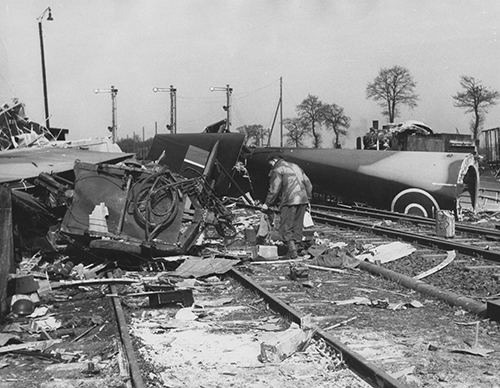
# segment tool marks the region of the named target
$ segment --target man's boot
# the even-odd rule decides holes
[[[297,252],[297,248],[294,240],[290,240],[287,244],[288,250],[288,254],[287,252],[288,259],[296,259],[298,256]]]

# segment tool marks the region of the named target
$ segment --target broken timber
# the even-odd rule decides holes
[[[278,336],[271,342],[262,342],[261,345],[260,362],[268,362],[277,363],[285,359],[300,349],[303,345],[309,341],[313,333],[313,330],[304,331],[295,324],[292,324],[290,328],[278,334]]]

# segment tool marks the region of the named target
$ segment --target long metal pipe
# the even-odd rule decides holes
[[[470,298],[448,291],[442,290],[427,283],[376,265],[364,261],[360,261],[358,268],[383,277],[393,281],[406,287],[422,293],[444,301],[450,305],[461,307],[468,311],[478,315],[486,315],[486,304],[477,302]]]

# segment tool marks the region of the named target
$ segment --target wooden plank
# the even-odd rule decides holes
[[[14,272],[14,252],[13,231],[12,204],[11,191],[5,186],[0,186],[0,320],[8,313],[7,294],[7,283],[9,272]]]
[[[281,264],[287,264],[297,262],[301,262],[305,260],[304,258],[300,258],[296,259],[284,260],[262,261],[253,261],[248,263],[252,265],[269,264],[274,264],[272,265]]]
[[[62,342],[62,339],[52,339],[54,340],[38,341],[28,342],[24,343],[4,346],[0,348],[0,353],[7,353],[12,351],[16,351],[28,349],[37,349],[42,351],[55,344]]]
[[[142,281],[141,279],[119,278],[114,278],[110,279],[90,279],[84,280],[64,281],[54,282],[50,284],[53,289],[57,288],[66,287],[91,286],[94,286],[118,284],[126,284],[141,283]]]
[[[314,265],[306,264],[304,265],[308,268],[319,270],[332,272],[339,273],[345,273],[346,271],[339,269],[320,266]]]

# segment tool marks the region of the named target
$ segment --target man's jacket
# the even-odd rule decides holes
[[[280,198],[279,206],[307,204],[312,196],[312,186],[310,180],[299,166],[293,163],[282,160],[278,160],[274,166],[270,173],[270,184],[268,193],[265,202],[266,204],[271,205],[276,204]]]

